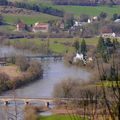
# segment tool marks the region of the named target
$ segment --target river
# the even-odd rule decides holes
[[[68,66],[63,63],[63,61],[59,61],[55,62],[51,60],[51,61],[42,62],[42,66],[44,71],[43,78],[36,81],[28,85],[15,90],[17,96],[20,97],[30,97],[34,98],[41,97],[52,97],[53,89],[55,84],[61,81],[70,77],[78,79],[81,81],[85,81],[89,79],[90,77],[90,73],[87,71],[83,69],[77,68],[79,67]],[[11,47],[5,47],[5,46],[0,48],[0,53],[3,55],[9,55],[17,53],[17,55],[21,54],[25,54],[26,55],[30,54],[30,51],[29,53],[25,51],[16,50],[15,48]],[[11,91],[7,91],[9,92],[6,92],[2,95],[11,95]]]
[[[71,77],[74,78],[78,79],[82,82],[89,80],[91,74],[87,71],[83,69],[81,69],[77,67],[70,66],[66,66],[63,61],[59,61],[55,62],[51,60],[51,61],[42,62],[42,66],[44,71],[43,78],[40,79],[25,86],[15,90],[16,96],[21,97],[37,98],[46,97],[52,97],[53,89],[55,85],[56,84],[63,80]],[[3,56],[5,54],[9,55],[13,53],[16,53],[17,50],[17,55],[23,53],[18,50],[15,49],[11,47],[2,47],[0,48],[0,52]],[[6,92],[1,95],[7,96],[11,96],[12,94],[11,90]],[[25,54],[29,54],[25,52],[24,50],[24,55]],[[8,53],[9,50],[9,54]]]

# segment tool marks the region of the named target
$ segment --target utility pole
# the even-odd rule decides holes
[[[49,55],[50,51],[49,49],[50,43],[49,39],[49,35],[48,33],[47,42],[47,55]]]

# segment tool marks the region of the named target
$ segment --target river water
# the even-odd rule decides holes
[[[70,66],[66,66],[63,61],[57,61],[55,62],[51,60],[52,61],[48,61],[42,62],[42,66],[44,71],[43,78],[40,79],[34,82],[30,83],[30,84],[15,90],[16,96],[20,97],[37,98],[48,97],[52,97],[53,91],[53,89],[55,85],[56,84],[63,80],[71,77],[74,78],[78,79],[82,82],[89,80],[91,74],[87,71],[83,69],[76,67]],[[33,54],[23,51],[17,50],[12,47],[0,47],[0,54],[1,56],[14,54],[16,53],[17,55],[22,54],[28,55],[29,54]],[[12,91],[8,91],[2,94],[4,96],[10,96],[12,95]]]
[[[26,97],[35,98],[48,97],[52,97],[53,89],[55,84],[63,80],[71,77],[74,78],[79,79],[81,82],[84,81],[88,80],[90,77],[90,73],[86,71],[86,70],[71,66],[66,66],[63,61],[59,61],[55,62],[51,60],[51,61],[42,62],[43,69],[44,71],[43,78],[40,79],[28,85],[15,90],[17,96],[20,97]],[[7,47],[3,46],[5,47],[0,47],[0,51],[1,55],[7,55],[18,54],[16,55],[22,54],[27,55],[32,53],[24,51],[16,50],[15,48],[11,47]],[[10,91],[7,92],[2,95],[6,95],[10,96],[12,92]]]

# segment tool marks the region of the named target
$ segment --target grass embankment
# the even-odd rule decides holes
[[[84,119],[78,116],[74,115],[50,115],[52,116],[47,116],[43,117],[45,116],[39,118],[38,120],[69,120],[77,118],[77,119],[82,120],[86,120],[88,119]]]
[[[44,39],[45,40],[40,39],[36,38],[38,39],[29,39],[23,38],[21,39],[17,39],[9,40],[10,44],[16,47],[21,49],[22,48],[31,50],[36,52],[40,52],[41,49],[40,48],[46,49],[46,48],[42,46],[47,46],[48,42],[48,40]],[[58,53],[63,54],[67,51],[65,50],[72,52],[76,51],[75,50],[73,46],[74,42],[77,39],[75,38],[50,38],[49,41],[49,47],[50,51],[55,52],[53,53]],[[98,38],[88,38],[90,39],[85,39],[87,44],[90,45],[96,45],[98,42]],[[78,40],[81,42],[83,40],[79,38]]]
[[[47,47],[48,41],[47,39],[41,39],[37,38],[31,39],[21,38],[23,39],[16,39],[8,40],[8,43],[12,44],[11,45],[21,49],[28,49],[34,52],[43,52],[41,51],[45,52],[46,50],[44,49],[48,49],[45,47]],[[76,39],[79,40],[80,44],[82,40],[82,38],[50,38],[49,41],[49,47],[50,51],[52,51],[54,53],[64,54],[67,51],[72,52],[76,51],[75,50],[73,46],[74,42]],[[98,42],[99,37],[98,39],[98,37],[94,38],[86,38],[85,40],[87,45],[91,45],[96,46]],[[120,39],[117,40],[120,41]]]
[[[17,66],[13,65],[9,66],[0,67],[0,73],[4,73],[8,75],[10,79],[11,80],[12,80],[17,77],[22,77],[23,75],[27,75],[29,73],[25,72],[21,72]]]
[[[0,69],[0,92],[12,89],[15,87],[16,88],[20,87],[33,81],[38,79],[38,78],[42,76],[43,72],[41,65],[39,62],[33,61],[30,62],[26,60],[22,57],[18,58],[20,57],[16,58],[16,63],[14,64],[10,64],[9,62],[8,66],[1,66]],[[13,59],[10,60],[14,61]]]

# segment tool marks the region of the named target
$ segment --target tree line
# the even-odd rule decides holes
[[[2,1],[4,0],[0,0],[0,5],[13,6],[18,8],[22,8],[35,11],[38,12],[40,12],[52,15],[62,17],[64,14],[65,13],[61,10],[56,9],[51,7],[40,5],[42,4],[31,4],[23,2],[9,2],[6,0]]]

